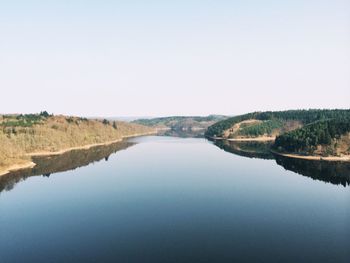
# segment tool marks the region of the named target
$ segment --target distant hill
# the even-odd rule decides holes
[[[119,121],[130,122],[134,121],[138,119],[148,119],[153,117],[145,116],[114,116],[108,117],[94,116],[90,116],[87,118],[92,119],[96,119],[101,120],[106,119],[110,121]]]
[[[258,139],[275,140],[274,149],[280,152],[307,155],[330,156],[341,156],[350,154],[350,110],[319,110],[300,110],[255,112],[233,117],[216,123],[209,127],[205,133],[206,137],[221,138],[235,140],[251,140]]]
[[[199,116],[175,116],[155,118],[151,118],[139,119],[132,122],[133,123],[141,124],[146,126],[153,127],[159,129],[185,130],[198,130],[203,129],[203,130],[217,122],[225,119],[228,117],[221,115],[210,115],[205,117]]]
[[[139,124],[114,121],[109,121],[105,119],[95,120],[78,117],[60,115],[56,116],[51,115],[46,112],[42,112],[39,114],[14,114],[0,115],[0,171],[14,165],[20,165],[28,164],[30,158],[26,155],[31,154],[47,153],[60,151],[76,147],[77,148],[87,146],[85,145],[100,144],[120,140],[125,137],[153,133],[154,129]]]

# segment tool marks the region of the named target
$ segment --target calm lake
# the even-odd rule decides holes
[[[238,144],[223,142],[214,143],[202,138],[181,138],[154,136],[148,136],[133,139],[119,144],[39,159],[34,169],[10,174],[0,178],[0,263],[20,262],[139,262],[345,262],[350,262],[350,164],[291,160],[270,155],[267,144]]]

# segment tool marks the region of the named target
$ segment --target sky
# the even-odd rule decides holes
[[[70,0],[30,0],[0,0],[0,113],[31,113],[46,110],[51,113],[85,116],[150,116],[222,114],[233,115],[254,111],[311,108],[350,108],[350,0],[265,0],[226,1],[222,0],[179,0],[175,1],[145,0],[112,1]]]

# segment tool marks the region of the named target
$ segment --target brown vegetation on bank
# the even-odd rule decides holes
[[[30,155],[37,153],[50,153],[63,151],[67,149],[72,149],[118,141],[126,137],[155,133],[154,129],[142,125],[122,122],[110,122],[107,120],[92,120],[84,118],[61,116],[46,115],[8,115],[4,115],[0,116],[0,173],[10,169],[28,165],[31,161]]]
[[[269,120],[270,121],[265,121],[254,119],[249,119],[234,124],[233,126],[227,129],[222,132],[222,137],[234,141],[271,141],[275,140],[276,136],[302,127],[302,124],[298,121],[293,120],[291,121],[278,122]],[[265,127],[262,126],[265,125]]]

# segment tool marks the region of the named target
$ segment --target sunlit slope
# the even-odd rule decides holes
[[[146,134],[154,132],[152,128],[137,124],[122,122],[110,122],[106,120],[94,120],[83,118],[67,116],[53,116],[44,112],[40,114],[14,115],[0,115],[0,169],[15,163],[19,164],[29,159],[26,154],[30,153],[47,152],[53,152],[63,150],[69,148],[109,142],[122,139],[124,137]]]

